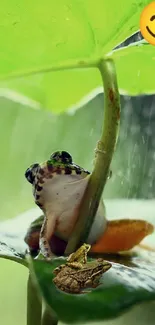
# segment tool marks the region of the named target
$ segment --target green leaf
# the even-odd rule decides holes
[[[0,55],[0,78],[4,79],[14,75],[15,76],[35,73],[35,75],[15,80],[6,81],[1,83],[2,88],[9,88],[25,95],[40,103],[41,106],[59,113],[79,101],[85,95],[101,83],[98,71],[69,71],[45,73],[55,67],[60,67],[63,61],[68,67],[72,65],[78,66],[83,60],[93,62],[97,58],[108,52],[125,39],[139,29],[139,19],[141,11],[149,2],[148,0],[129,0],[124,7],[124,0],[111,0],[107,1],[97,0],[62,0],[61,3],[48,0],[42,1],[27,1],[27,3],[16,0],[6,0],[3,4],[0,14],[1,25],[0,30],[1,46],[3,50]]]
[[[73,110],[85,104],[90,98],[103,91],[101,79],[97,68],[77,71],[73,70],[71,71],[55,72],[42,75],[42,82],[38,83],[39,88],[40,90],[39,97],[37,97],[33,87],[37,82],[37,75],[33,76],[9,81],[1,83],[1,86],[10,88],[20,92],[25,95],[29,95],[34,100],[44,106],[43,108],[53,108],[52,110],[60,113],[67,107],[68,110]],[[119,49],[114,51],[109,54],[115,61],[120,93],[135,96],[141,94],[151,94],[155,92],[155,89],[152,72],[155,68],[155,60],[154,47],[143,41],[141,41]],[[61,82],[63,82],[64,88],[60,89]],[[54,93],[51,97],[51,84]],[[44,92],[44,96],[42,96],[43,92],[43,87],[45,87]],[[5,92],[2,88],[1,92],[5,94]],[[13,93],[9,93],[13,96]]]
[[[99,287],[86,294],[68,294],[59,290],[52,282],[53,276],[52,271],[59,265],[64,263],[65,259],[56,259],[49,263],[47,262],[35,260],[29,260],[33,275],[39,286],[45,300],[48,304],[56,313],[59,320],[66,323],[83,323],[87,321],[103,320],[113,318],[124,312],[130,307],[141,302],[150,301],[155,299],[155,254],[148,255],[148,253],[144,256],[138,256],[128,257],[122,261],[116,258],[117,263],[112,262],[112,268],[102,276],[101,283]]]
[[[23,244],[23,242],[21,246],[21,241],[17,238],[10,238],[9,234],[3,235],[0,233],[1,238],[0,243],[0,258],[3,258],[11,260],[18,263],[26,266],[27,265],[27,261],[26,263],[24,256],[21,251]]]
[[[66,60],[75,59],[88,58],[96,53],[107,52],[137,30],[139,26],[139,16],[143,8],[149,1],[139,1],[129,0],[124,7],[124,0],[118,0],[117,3],[113,0],[107,2],[100,0],[94,0],[90,2],[89,0],[61,0],[61,2],[52,2],[48,0],[43,1],[39,0],[23,2],[16,0],[6,0],[2,6],[0,16],[1,25],[0,29],[1,47],[3,50],[0,55],[0,68],[1,76],[8,76],[13,73],[30,71],[35,69],[38,71],[43,68]]]
[[[80,107],[86,103],[87,103],[94,94],[93,90],[99,86],[100,86],[99,92],[103,92],[103,86],[101,87],[102,83],[100,75],[97,69],[83,69],[79,70],[61,71],[56,72],[40,74],[30,76],[16,79],[12,79],[7,81],[0,81],[1,93],[5,95],[8,94],[10,98],[17,97],[21,94],[28,97],[34,101],[34,105],[38,108],[49,110],[55,113],[61,113],[66,110],[73,110]],[[88,94],[92,92],[92,95],[88,95]],[[8,92],[7,88],[10,90]],[[94,93],[98,93],[98,89],[97,92]]]
[[[144,94],[144,93],[148,94],[155,93],[155,87],[153,71],[155,71],[155,55],[154,46],[151,45],[144,42],[138,42],[132,45],[123,48],[113,52],[111,57],[115,60],[116,68],[118,75],[118,80],[119,88],[126,94],[135,95]]]

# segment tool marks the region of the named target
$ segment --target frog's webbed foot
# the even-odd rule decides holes
[[[122,219],[118,220],[108,221],[106,230],[96,243],[91,247],[91,252],[98,253],[115,253],[123,251],[127,251],[131,249],[135,246],[139,244],[147,235],[151,234],[154,230],[154,226],[144,220],[128,219]]]
[[[41,253],[46,259],[51,260],[54,255],[51,251],[50,245],[49,244],[47,240],[42,238],[41,237],[39,242],[40,244],[40,249]]]

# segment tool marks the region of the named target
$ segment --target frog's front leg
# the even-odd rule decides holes
[[[43,256],[47,259],[52,259],[53,256],[54,258],[54,254],[52,252],[50,245],[50,240],[52,236],[54,233],[55,228],[56,224],[56,218],[54,216],[49,218],[46,215],[45,218],[41,228],[40,237],[39,242],[40,250]]]

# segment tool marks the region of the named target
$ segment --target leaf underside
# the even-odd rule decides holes
[[[150,2],[147,0],[128,0],[124,6],[124,0],[112,0],[108,1],[96,0],[62,0],[61,3],[55,1],[45,0],[44,2],[35,0],[33,3],[29,0],[26,4],[18,0],[6,0],[1,7],[0,18],[1,22],[0,29],[1,46],[3,49],[0,54],[0,81],[1,92],[5,94],[7,87],[10,91],[10,96],[14,97],[18,93],[28,97],[34,100],[37,107],[47,109],[57,113],[67,110],[72,107],[82,106],[81,100],[88,94],[97,88],[96,92],[101,92],[101,79],[97,69],[84,69],[49,72],[43,72],[45,68],[49,71],[55,66],[59,66],[64,61],[69,67],[72,61],[77,62],[97,57],[101,57],[111,51],[125,39],[135,33],[139,28],[139,22],[141,11]],[[132,95],[147,92],[151,93],[154,88],[153,78],[149,78],[149,85],[138,77],[138,86],[134,79],[134,75],[138,73],[135,61],[139,63],[138,67],[145,76],[146,56],[145,57],[146,47],[142,47],[143,54],[137,53],[142,58],[138,61],[136,49],[131,56],[127,49],[121,65],[119,58],[120,52],[114,54],[116,63],[120,89]],[[149,62],[150,69],[153,69],[154,65],[153,54],[151,54]],[[9,80],[10,77],[19,75],[22,78],[14,78]],[[124,66],[127,71],[124,74]],[[133,69],[129,69],[133,64]],[[29,76],[23,76],[29,73]]]

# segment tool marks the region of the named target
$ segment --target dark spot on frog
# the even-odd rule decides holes
[[[81,172],[82,172],[80,168],[76,168],[76,174],[81,174]]]
[[[65,167],[65,174],[69,175],[70,173],[71,175],[72,171],[70,167]]]
[[[29,183],[33,184],[35,176],[33,175],[31,169],[28,168],[25,173],[25,176],[28,182],[31,182]]]
[[[36,201],[35,203],[41,208],[42,208],[42,204],[40,202]]]
[[[38,185],[37,184],[36,189],[37,191],[41,191],[42,189],[42,187]]]
[[[39,173],[42,175],[44,175],[44,171],[41,167],[39,170]]]
[[[36,174],[38,170],[39,165],[40,164],[36,163],[32,165],[28,168],[27,169],[25,173],[25,176],[28,181],[32,184],[33,184],[35,177]]]
[[[56,173],[59,174],[61,174],[61,168],[58,166],[56,169]]]
[[[39,183],[42,184],[44,183],[44,179],[40,177],[41,178],[38,178]],[[51,177],[50,178],[53,176],[51,175],[50,174]]]
[[[49,162],[51,161],[47,161],[47,167],[49,172],[53,172],[53,165]]]

